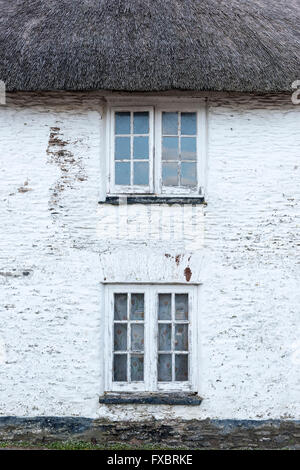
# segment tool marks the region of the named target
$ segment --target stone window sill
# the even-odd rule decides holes
[[[192,406],[201,405],[202,399],[197,393],[185,392],[161,393],[139,392],[107,392],[99,398],[99,403],[108,405],[115,404],[138,404],[161,405],[187,405]]]
[[[172,205],[177,204],[182,205],[186,204],[193,205],[206,205],[205,200],[203,196],[196,196],[192,197],[186,196],[177,196],[173,197],[169,196],[162,196],[140,195],[130,195],[126,196],[107,196],[105,201],[100,201],[99,204],[103,204],[120,205],[125,203],[130,204],[167,204]]]

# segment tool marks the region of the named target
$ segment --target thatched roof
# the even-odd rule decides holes
[[[7,90],[93,90],[98,89],[136,91],[148,91],[178,89],[187,90],[215,90],[261,92],[290,90],[292,81],[300,78],[300,0],[0,0],[0,80],[6,81]]]

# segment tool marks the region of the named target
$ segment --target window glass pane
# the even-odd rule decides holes
[[[171,320],[171,294],[159,294],[158,311],[158,320]]]
[[[196,113],[181,113],[181,134],[186,135],[196,135],[197,133],[197,128],[196,124],[197,120],[196,117]]]
[[[144,379],[144,356],[132,355],[131,358],[131,381],[143,381]]]
[[[178,113],[176,112],[163,112],[162,115],[162,125],[163,135],[178,135]]]
[[[144,325],[142,324],[131,324],[131,350],[134,351],[143,351],[144,349]]]
[[[186,354],[183,355],[177,354],[175,356],[175,381],[187,381],[188,379],[188,355]]]
[[[175,294],[175,319],[178,320],[188,320],[188,294]]]
[[[131,320],[144,320],[144,294],[132,294],[131,297]]]
[[[196,138],[192,137],[182,137],[181,140],[181,159],[184,160],[192,160],[196,161]]]
[[[147,112],[136,112],[135,111],[133,120],[134,126],[133,133],[136,134],[148,134],[149,132],[149,113]]]
[[[149,183],[149,166],[148,162],[134,162],[134,185],[148,185]]]
[[[179,141],[178,137],[163,137],[162,142],[162,159],[165,160],[178,160],[179,158]]]
[[[116,162],[115,165],[115,184],[120,185],[130,185],[130,162],[125,162],[119,163],[121,162]]]
[[[163,162],[162,167],[162,181],[164,186],[177,186],[178,184],[178,165],[177,163],[169,162]]]
[[[130,112],[116,112],[115,115],[115,134],[130,134]]]
[[[114,326],[114,351],[126,351],[127,349],[127,324],[115,323]]]
[[[117,320],[127,320],[127,294],[114,294],[114,319]]]
[[[127,381],[127,355],[125,354],[117,354],[119,355],[114,355],[114,368],[113,381]]]
[[[196,163],[190,163],[182,162],[181,167],[181,186],[194,187],[196,186],[196,178],[197,174],[196,169]]]
[[[136,159],[148,159],[149,157],[149,138],[147,137],[142,137],[138,136],[140,137],[134,137],[133,148],[133,158]]]
[[[130,138],[128,137],[116,137],[115,140],[115,159],[117,160],[130,159],[131,152],[130,149]]]
[[[171,349],[171,324],[159,324],[158,327],[158,350],[161,351],[170,351]]]
[[[172,355],[170,354],[159,354],[158,357],[158,381],[172,381]]]
[[[175,327],[175,350],[180,351],[187,351],[188,349],[188,324],[176,324]]]

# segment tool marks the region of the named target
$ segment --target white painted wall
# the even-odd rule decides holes
[[[52,94],[47,96],[19,94],[8,97],[7,106],[0,107],[0,414],[23,416],[45,415],[62,416],[108,417],[112,419],[144,419],[148,417],[219,418],[300,418],[299,330],[300,280],[300,206],[300,107],[291,104],[290,97],[210,97],[208,106],[209,134],[207,207],[188,208],[131,206],[120,208],[97,204],[103,192],[103,164],[99,160],[104,141],[101,126],[101,97],[94,93],[89,95]],[[102,374],[103,306],[101,280],[182,282],[186,266],[191,268],[193,281],[202,281],[201,294],[199,364],[201,379],[198,389],[204,400],[200,407],[99,406],[98,399],[103,390]]]

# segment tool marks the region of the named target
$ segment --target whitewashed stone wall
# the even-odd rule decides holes
[[[103,164],[100,160],[103,138],[101,113],[102,100],[98,94],[60,94],[43,95],[18,94],[7,97],[7,106],[0,106],[0,414],[23,416],[68,416],[107,417],[113,419],[181,418],[300,419],[299,327],[300,297],[300,205],[300,107],[291,104],[290,97],[210,97],[208,101],[208,120],[209,126],[207,207],[200,206],[187,213],[180,207],[155,207],[131,206],[122,209],[97,203],[103,194]],[[102,280],[185,281],[184,269],[190,267],[193,281],[201,281],[200,342],[200,377],[199,392],[205,399],[200,407],[99,406],[98,399],[103,390],[103,299]]]

